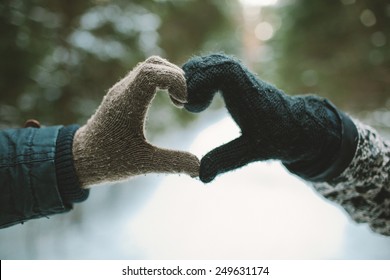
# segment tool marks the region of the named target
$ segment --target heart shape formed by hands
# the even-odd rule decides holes
[[[164,149],[154,146],[147,142],[144,133],[144,125],[147,111],[158,89],[164,89],[168,90],[170,98],[176,106],[181,107],[187,102],[187,96],[186,83],[183,70],[170,62],[157,56],[152,56],[144,62],[139,64],[125,77],[113,86],[104,98],[101,104],[95,113],[75,134],[73,146],[74,165],[80,182],[83,187],[102,182],[122,180],[132,176],[149,173],[185,173],[193,177],[197,177],[199,173],[199,161],[197,157],[187,152]]]

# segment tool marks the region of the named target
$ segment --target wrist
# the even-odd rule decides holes
[[[328,181],[338,176],[349,166],[351,162],[354,157],[357,147],[359,136],[358,131],[355,125],[349,116],[342,112],[338,112],[341,120],[342,127],[341,136],[342,134],[340,148],[336,154],[334,160],[328,168],[322,172],[316,181]]]
[[[326,135],[323,147],[319,150],[316,156],[309,160],[284,164],[288,170],[306,180],[316,182],[324,182],[336,177],[342,173],[348,166],[352,160],[357,147],[358,137],[358,133],[356,127],[348,115],[338,110],[332,103],[325,99],[325,104],[327,112],[327,117],[331,124],[329,128],[329,132]]]
[[[73,203],[85,201],[88,197],[89,193],[89,190],[83,189],[81,187],[75,170],[72,152],[73,140],[75,132],[78,130],[79,126],[77,125],[72,125],[61,128],[58,135],[56,143],[55,164],[56,173],[57,179],[57,183],[59,191],[64,203]]]

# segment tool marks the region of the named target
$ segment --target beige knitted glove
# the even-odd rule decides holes
[[[122,180],[132,176],[149,173],[186,173],[193,177],[199,176],[199,161],[197,157],[187,152],[176,151],[158,148],[147,142],[144,135],[144,127],[145,117],[149,106],[156,93],[156,89],[167,89],[173,103],[177,106],[183,106],[187,99],[186,83],[183,72],[180,68],[157,56],[149,57],[145,62],[139,64],[124,78],[113,86],[109,91],[94,115],[75,134],[73,145],[73,154],[75,169],[82,187],[103,182]]]

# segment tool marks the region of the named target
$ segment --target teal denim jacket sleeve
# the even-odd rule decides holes
[[[58,174],[58,170],[56,170],[56,150],[57,146],[63,147],[64,143],[59,143],[58,138],[63,130],[64,126],[53,126],[40,128],[6,129],[0,131],[0,228],[6,227],[35,218],[46,217],[50,215],[67,212],[72,209],[72,201],[67,201],[62,194],[59,185],[64,183],[57,180],[64,174]],[[71,142],[66,149],[62,149],[61,153],[69,154],[71,159]],[[62,166],[73,166],[72,159],[60,162]],[[78,180],[74,171],[73,178],[73,182]],[[81,190],[77,185],[75,188]]]

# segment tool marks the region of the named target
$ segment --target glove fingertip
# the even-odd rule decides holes
[[[204,183],[208,183],[214,180],[215,178],[218,174],[219,173],[214,161],[208,156],[206,155],[201,161],[200,165],[199,176],[200,180]]]
[[[215,179],[216,175],[217,174],[212,174],[209,172],[204,172],[201,168],[199,175],[200,180],[204,183],[209,183]]]
[[[182,66],[183,71],[186,73],[192,70],[198,70],[203,60],[204,59],[200,56],[193,56],[185,63]]]
[[[184,108],[190,112],[197,113],[204,111],[209,105],[210,104],[203,104],[185,103],[184,106]]]

